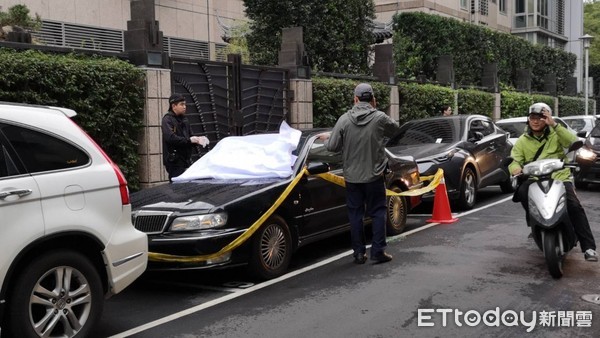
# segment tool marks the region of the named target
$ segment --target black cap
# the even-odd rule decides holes
[[[185,97],[183,95],[179,94],[172,94],[169,98],[169,103],[170,105],[173,104],[180,102],[185,101]]]

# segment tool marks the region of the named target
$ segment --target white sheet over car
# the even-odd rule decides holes
[[[292,175],[292,167],[296,159],[292,152],[297,146],[301,135],[301,131],[291,128],[285,121],[281,124],[279,134],[262,134],[243,136],[233,136],[227,137],[218,142],[214,148],[189,167],[182,175],[173,178],[173,181],[188,181],[196,179],[205,179],[209,178],[218,179],[277,178],[285,178]]]

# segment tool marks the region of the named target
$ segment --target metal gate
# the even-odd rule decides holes
[[[186,112],[194,135],[203,135],[209,138],[211,144],[206,148],[198,148],[198,155],[201,156],[205,153],[221,139],[228,136],[238,136],[277,131],[281,122],[288,118],[288,71],[280,68],[242,65],[240,55],[230,55],[229,62],[219,62],[203,60],[195,60],[172,58],[171,63],[172,92],[182,94],[186,97],[187,107]]]

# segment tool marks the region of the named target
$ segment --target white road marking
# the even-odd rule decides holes
[[[323,266],[353,254],[353,250],[349,250],[298,270],[293,271],[274,279],[270,280],[264,282],[245,289],[237,290],[227,295],[172,314],[156,320],[114,335],[108,338],[117,338],[130,336],[183,317],[226,302],[283,281],[294,277],[303,273]],[[437,225],[441,223],[431,223],[393,237],[387,237],[390,242],[413,234]],[[458,218],[496,205],[510,200],[513,197],[511,196],[488,205],[465,212],[454,215],[453,216]]]

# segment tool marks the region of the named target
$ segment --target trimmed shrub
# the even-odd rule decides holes
[[[454,106],[454,92],[451,88],[428,84],[404,83],[399,84],[400,113],[399,122],[402,124],[410,120],[440,115],[442,107],[446,105]]]
[[[94,56],[45,54],[35,50],[17,51],[0,47],[0,100],[6,101],[65,107],[75,110],[78,114],[74,119],[106,152],[119,166],[127,178],[130,189],[139,188],[138,165],[138,136],[143,124],[144,93],[145,89],[143,71],[124,61],[113,58]]]
[[[585,115],[585,99],[581,97],[576,97],[560,96],[559,99],[559,109],[558,107],[559,116]],[[593,99],[588,99],[588,114],[594,114],[594,103],[595,103]]]
[[[458,112],[461,114],[479,114],[491,117],[493,116],[493,113],[495,101],[494,95],[491,93],[470,89],[461,89],[457,90],[458,98]]]
[[[352,108],[353,104],[354,88],[358,84],[365,81],[346,79],[340,79],[316,77],[312,79],[313,95],[313,123],[314,127],[333,127],[340,116]],[[377,104],[377,109],[385,111],[389,108],[390,90],[389,85],[377,82],[369,82],[373,88]]]
[[[513,92],[509,91],[501,91],[501,119],[515,117],[526,116],[529,108],[533,102],[532,96],[526,93]]]

